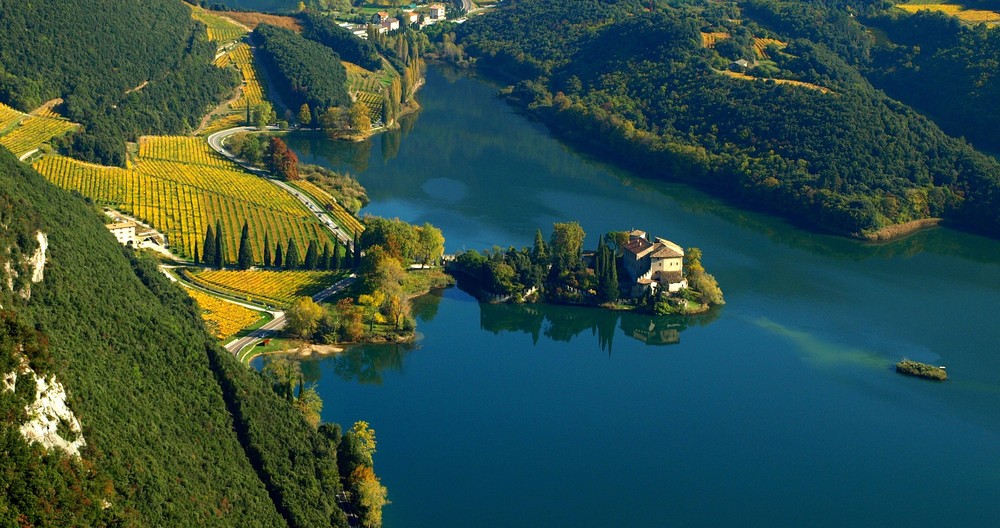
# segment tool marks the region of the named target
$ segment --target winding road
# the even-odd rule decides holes
[[[268,171],[258,168],[239,158],[225,148],[224,140],[230,136],[239,132],[257,131],[257,127],[243,126],[223,130],[212,134],[207,137],[208,145],[221,155],[236,163],[249,172],[265,179],[291,194],[303,204],[321,223],[325,227],[347,247],[353,250],[353,238],[337,224],[330,215],[325,213],[324,209],[307,195],[283,181],[273,179]],[[268,126],[266,130],[279,130],[278,127]]]

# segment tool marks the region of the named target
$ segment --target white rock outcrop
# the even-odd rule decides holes
[[[37,442],[47,449],[58,448],[69,454],[80,457],[79,449],[86,445],[80,422],[67,405],[67,396],[64,388],[53,375],[50,380],[39,376],[29,369],[26,379],[34,379],[36,387],[36,400],[25,408],[29,418],[20,428],[21,435],[29,442]],[[69,439],[61,437],[58,427],[61,422],[73,437]]]
[[[47,262],[47,256],[48,242],[46,234],[39,231],[35,233],[38,246],[30,257],[23,259],[30,273],[30,282],[36,284],[41,282],[44,278],[44,269]],[[7,260],[4,264],[4,275],[6,279],[7,290],[14,291],[14,280],[19,276],[18,269],[22,269],[21,267],[15,268],[11,261]],[[31,291],[30,284],[26,284],[18,292],[23,299],[30,299]],[[7,248],[6,254],[10,252],[10,248]]]
[[[48,246],[47,235],[39,230],[36,234],[36,239],[38,243],[36,250],[32,256],[28,261],[31,267],[32,272],[31,277],[31,282],[36,284],[41,282],[44,277],[44,269],[46,262],[46,255]]]

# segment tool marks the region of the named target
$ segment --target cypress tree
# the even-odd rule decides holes
[[[279,241],[276,246],[276,247],[273,265],[276,267],[282,267],[283,255],[283,251],[282,246]]]
[[[360,268],[361,260],[361,251],[359,243],[359,235],[356,231],[354,235],[353,248],[353,268]]]
[[[616,301],[619,297],[619,285],[615,253],[614,251],[609,248],[607,249],[608,257],[607,269],[606,274],[608,278],[609,287],[607,298],[608,301]]]
[[[263,254],[263,266],[270,267],[272,263],[272,257],[271,250],[269,244],[269,238],[267,232],[265,234],[263,245],[264,249]]]
[[[341,269],[341,256],[340,243],[339,238],[335,238],[331,258],[330,265],[330,269],[334,270]]]
[[[196,241],[194,248],[194,263],[197,264],[199,263],[199,254],[198,245]]]
[[[600,284],[602,284],[604,280],[604,271],[606,260],[606,247],[604,244],[604,239],[601,235],[594,257],[594,272]]]
[[[215,241],[214,262],[216,269],[221,269],[224,267],[225,261],[223,242],[223,236],[221,219],[217,219],[215,233]]]
[[[212,228],[210,225],[206,230],[204,241],[202,247],[203,247],[202,264],[211,265],[215,262],[215,256],[214,252],[216,247],[215,240],[215,236]]]
[[[242,270],[248,270],[253,264],[253,260],[252,249],[250,244],[248,223],[245,221],[242,228],[241,236],[238,254],[238,267]]]
[[[297,248],[293,239],[289,239],[284,261],[284,268],[287,270],[292,270],[297,268],[299,264],[299,257]]]
[[[324,244],[324,249],[318,268],[324,270],[330,270],[331,259],[330,248],[329,242]]]
[[[549,259],[547,246],[541,231],[540,228],[537,229],[532,253],[532,258],[535,264],[547,264]]]
[[[315,240],[311,240],[307,248],[304,264],[304,268],[308,270],[315,270],[317,266],[318,260],[318,249]]]

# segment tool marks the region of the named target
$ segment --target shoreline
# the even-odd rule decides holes
[[[259,346],[261,342],[256,343],[246,354],[239,358],[241,362],[247,365],[259,356],[280,355],[293,356],[300,360],[313,357],[328,357],[343,353],[355,346],[373,344],[377,345],[404,344],[413,344],[423,336],[415,329],[411,333],[404,335],[398,335],[391,339],[383,335],[376,336],[356,341],[339,342],[331,344],[325,344],[303,343],[302,347],[262,352],[253,351]],[[436,289],[444,289],[453,285],[448,285],[441,287],[432,287],[408,296],[411,300],[418,297],[429,294]]]
[[[860,234],[857,238],[866,241],[876,243],[883,243],[890,242],[901,239],[919,232],[937,227],[942,223],[943,218],[924,218],[903,223],[891,225],[872,232]]]
[[[969,226],[961,226],[942,218],[925,218],[888,226],[872,232],[850,232],[831,230],[785,211],[761,206],[750,200],[741,199],[732,192],[721,191],[688,178],[678,177],[658,178],[644,171],[649,166],[641,161],[625,159],[605,142],[599,144],[576,135],[554,116],[539,109],[532,109],[506,97],[501,97],[510,106],[523,115],[544,125],[557,140],[594,157],[600,161],[631,172],[637,178],[654,181],[664,181],[685,184],[742,209],[767,215],[814,234],[828,234],[861,242],[878,244],[896,241],[925,230],[946,225],[956,230],[992,238]],[[474,74],[480,75],[496,83],[512,85],[522,80],[491,65],[484,65],[472,59],[468,65],[460,65],[450,61],[438,60],[435,64],[443,65]]]

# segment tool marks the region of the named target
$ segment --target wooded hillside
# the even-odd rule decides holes
[[[750,17],[761,9],[739,11],[736,5],[696,2],[676,7],[661,4],[651,13],[646,2],[617,1],[524,0],[505,4],[487,16],[475,18],[457,28],[459,42],[484,66],[523,79],[509,92],[509,99],[533,112],[570,139],[588,145],[654,177],[684,180],[825,230],[862,237],[890,225],[928,217],[944,217],[967,227],[1000,236],[1000,164],[959,140],[948,136],[929,120],[873,88],[854,64],[865,61],[865,46],[856,49],[849,34],[837,39],[817,31],[817,42],[804,38],[805,30],[791,39]],[[753,49],[754,37],[772,37],[788,45],[760,57]],[[732,37],[712,48],[704,47],[699,32],[724,32]],[[743,71],[733,63],[748,58],[749,68]],[[794,16],[784,23],[794,26]]]
[[[123,2],[116,0],[83,0],[68,2],[57,0],[0,0],[0,100],[26,112],[51,99],[61,96],[65,101],[61,113],[72,121],[84,124],[85,130],[70,140],[68,149],[76,157],[103,164],[124,165],[124,140],[135,140],[139,135],[157,133],[169,134],[184,133],[196,127],[200,117],[237,84],[233,72],[212,66],[216,46],[208,42],[204,29],[191,18],[190,8],[177,0],[145,0],[141,2]]]

